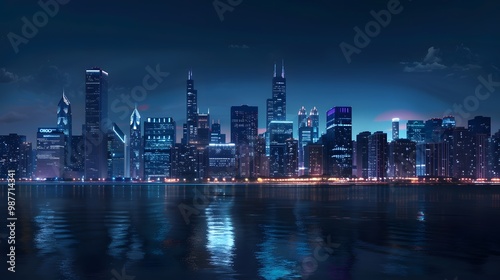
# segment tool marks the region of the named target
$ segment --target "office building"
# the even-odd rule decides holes
[[[127,145],[127,137],[117,125],[116,123],[112,123],[112,129],[108,133],[108,178],[122,178],[129,177],[128,157],[126,149]]]
[[[410,178],[416,176],[416,142],[406,139],[397,139],[390,142],[389,147],[389,166],[388,177],[395,178]]]
[[[327,111],[326,122],[327,120],[327,131],[326,135],[327,142],[325,146],[327,150],[325,154],[327,157],[327,175],[335,177],[341,177],[345,178],[352,177],[352,111],[352,107],[334,107]]]
[[[15,170],[15,179],[29,179],[32,172],[28,159],[32,157],[30,149],[29,151],[27,146],[31,146],[31,143],[26,141],[26,136],[22,135],[14,134],[7,135],[0,135],[0,175],[3,178],[7,178],[8,172],[10,170]]]
[[[63,130],[56,127],[44,128],[38,128],[37,135],[37,167],[35,177],[39,179],[59,179],[63,178],[64,172],[66,137]]]
[[[86,69],[85,92],[85,129],[84,133],[85,141],[85,179],[103,179],[107,177],[107,145],[108,119],[108,73],[100,68]]]
[[[65,163],[64,161],[65,170],[71,170],[71,158],[72,136],[72,118],[71,105],[69,100],[63,90],[62,96],[58,104],[57,111],[57,127],[63,131],[65,136],[65,144],[66,142],[65,151]]]
[[[188,73],[187,85],[186,90],[186,123],[184,128],[183,143],[188,144],[193,141],[195,142],[197,141],[198,119],[198,105],[197,101],[198,93],[194,86],[193,74],[191,70]]]
[[[208,166],[207,178],[217,178],[218,180],[225,179],[233,179],[236,175],[236,146],[233,142],[228,144],[209,144],[208,149]]]
[[[159,181],[172,177],[171,158],[171,148],[175,145],[176,133],[176,126],[173,118],[148,118],[144,123],[144,180]]]
[[[425,142],[425,124],[423,120],[409,120],[407,123],[407,139],[408,139],[417,143],[420,143]]]
[[[129,147],[130,177],[133,179],[141,179],[143,174],[143,156],[142,152],[143,148],[142,138],[141,123],[141,116],[136,106],[130,117],[130,126]]]
[[[379,181],[385,181],[387,174],[387,169],[388,165],[387,161],[388,157],[388,151],[387,134],[380,131],[377,131],[368,137],[368,148],[369,146],[368,155],[368,178]]]
[[[284,155],[285,175],[287,177],[297,177],[299,173],[298,172],[298,140],[296,139],[290,138],[285,141],[285,151]]]
[[[324,148],[322,144],[312,143],[305,146],[304,151],[304,159],[305,175],[312,176],[322,176],[324,167],[323,166],[324,159],[323,156]]]
[[[396,140],[399,139],[399,125],[400,119],[398,118],[393,118],[392,121],[392,140]]]
[[[368,174],[369,166],[368,168],[369,150],[369,137],[372,133],[368,131],[360,132],[356,137],[356,154],[357,158],[356,160],[357,170],[356,176],[359,178],[368,178]]]
[[[425,133],[425,142],[428,143],[438,143],[442,141],[443,133],[444,129],[442,125],[443,120],[439,118],[433,118],[426,121],[424,129]]]

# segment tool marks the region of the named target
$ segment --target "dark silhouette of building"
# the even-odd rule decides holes
[[[240,106],[231,106],[231,142],[236,144],[237,167],[238,171],[237,175],[244,178],[251,177],[255,177],[255,146],[258,134],[258,106],[253,106],[244,105]]]
[[[406,139],[397,139],[390,142],[389,147],[389,168],[388,177],[397,178],[410,178],[416,176],[416,143],[410,140]]]
[[[86,70],[85,93],[86,91],[85,106],[85,129],[84,133],[85,141],[85,179],[93,179],[106,178],[107,174],[107,133],[109,128],[108,117],[108,73],[99,68]]]
[[[184,128],[183,143],[186,144],[197,140],[198,118],[198,106],[197,99],[198,93],[194,86],[193,74],[191,70],[188,73],[186,93],[186,123]]]
[[[326,132],[327,143],[325,144],[327,160],[327,175],[346,178],[352,177],[352,156],[353,152],[352,147],[352,107],[342,106],[344,107],[334,107],[327,111],[326,122],[327,120],[327,134]]]
[[[356,174],[358,178],[368,178],[368,172],[369,168],[368,164],[369,154],[369,137],[372,133],[368,131],[360,132],[356,137],[356,154],[357,158],[356,162],[357,166],[357,174]]]
[[[377,131],[368,137],[368,145],[369,149],[368,158],[368,178],[380,181],[384,181],[387,176],[387,167],[388,151],[387,134],[380,131]]]

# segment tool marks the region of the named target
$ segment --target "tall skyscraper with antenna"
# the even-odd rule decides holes
[[[186,125],[184,129],[184,133],[183,137],[184,144],[188,144],[191,141],[196,141],[198,125],[198,114],[197,91],[194,87],[194,83],[192,69],[188,73],[187,85],[186,94]]]
[[[281,69],[281,73],[279,76],[277,72],[277,66],[275,62],[274,67],[272,82],[272,98],[267,99],[266,106],[266,136],[266,153],[268,156],[270,151],[269,130],[269,124],[273,121],[286,121],[286,81],[285,74],[284,61],[282,61]]]
[[[272,113],[272,120],[277,121],[286,121],[286,81],[285,74],[284,61],[282,61],[281,74],[277,76],[276,67],[276,63],[274,66],[274,70],[272,82],[272,108],[273,108]],[[268,102],[268,106],[271,105]]]

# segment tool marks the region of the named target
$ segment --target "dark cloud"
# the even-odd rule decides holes
[[[437,70],[442,70],[448,68],[446,65],[441,64],[442,60],[440,53],[440,49],[431,46],[428,50],[426,55],[422,61],[420,61],[409,63],[403,63],[405,66],[403,70],[405,72],[431,72]]]
[[[0,71],[0,83],[10,83],[18,80],[18,76],[15,74],[6,70],[5,68],[1,68]]]
[[[18,112],[9,112],[1,116],[0,117],[0,123],[6,124],[8,123],[21,122],[29,119],[27,115],[26,114],[22,114]]]

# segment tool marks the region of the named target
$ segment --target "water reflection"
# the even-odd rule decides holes
[[[121,273],[123,268],[136,279],[298,279],[452,279],[457,275],[461,279],[496,279],[500,272],[497,264],[500,260],[499,226],[495,223],[500,217],[500,188],[482,187],[395,187],[377,186],[355,187],[235,186],[221,186],[215,191],[206,185],[188,186],[155,185],[147,186],[135,185],[99,186],[77,185],[43,185],[39,186],[20,186],[18,195],[20,220],[17,239],[19,243],[19,279],[118,279],[112,271]],[[199,188],[203,194],[208,194],[208,203],[201,205],[204,200],[197,200],[198,212],[190,216],[191,223],[187,225],[177,206],[184,203],[193,207],[194,187]],[[322,247],[328,236],[340,246],[331,254],[327,255]],[[303,260],[313,260],[318,263],[304,269]],[[0,279],[10,279],[8,274],[0,270]],[[6,220],[6,211],[0,211],[0,220]],[[6,251],[6,242],[1,242],[0,251]],[[319,256],[314,254],[319,245],[321,250]],[[5,192],[0,192],[0,198],[5,198]]]
[[[38,250],[37,255],[42,263],[41,270],[50,275],[54,274],[51,268],[53,264],[58,263],[57,267],[58,271],[55,272],[65,279],[79,279],[75,270],[75,262],[74,245],[77,243],[71,231],[65,218],[63,217],[64,213],[54,211],[49,204],[48,204],[40,209],[40,214],[34,217],[34,222],[38,230],[34,236],[34,242],[35,246]]]
[[[235,240],[231,211],[233,206],[233,198],[225,199],[211,203],[205,210],[207,225],[207,242],[206,247],[210,254],[210,264],[219,268],[226,270],[230,273],[234,272],[233,267],[232,269],[233,264]]]

